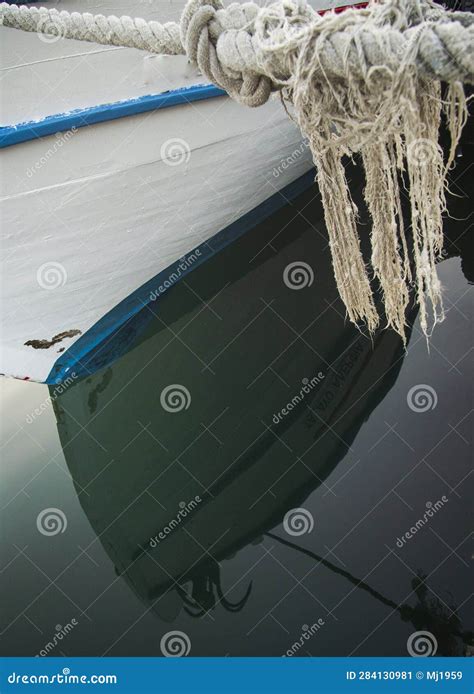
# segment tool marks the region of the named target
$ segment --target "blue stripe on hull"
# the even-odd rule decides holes
[[[226,92],[212,85],[197,85],[187,88],[179,89],[154,95],[148,95],[124,101],[116,102],[49,116],[40,121],[31,121],[10,126],[0,127],[0,149],[31,140],[82,127],[160,109],[226,95]]]
[[[178,260],[140,287],[110,311],[72,345],[55,363],[45,382],[50,385],[62,382],[73,374],[77,377],[88,376],[109,365],[125,354],[135,342],[154,315],[146,306],[154,301],[152,296],[179,268],[182,263]],[[190,272],[262,221],[309,188],[314,181],[314,170],[310,170],[281,191],[275,194],[232,224],[219,232],[215,236],[186,255],[188,257],[194,253],[198,257],[192,265],[183,271],[179,270],[179,279],[183,278]]]

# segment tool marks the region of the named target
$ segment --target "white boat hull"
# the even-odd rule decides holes
[[[70,347],[122,301],[182,257],[189,269],[204,251],[191,252],[309,170],[312,162],[295,126],[289,123],[279,104],[271,104],[257,111],[249,111],[226,98],[173,108],[76,131],[47,164],[27,179],[28,189],[5,196],[2,202],[3,250],[3,297],[2,326],[3,342],[0,371],[9,375],[46,382],[60,351]],[[4,153],[4,166],[9,180],[22,177],[57,139],[53,137],[8,148]],[[152,301],[167,280],[162,278],[155,290],[147,293]],[[283,161],[296,159],[277,175]],[[54,342],[50,347],[37,347],[38,341]],[[63,333],[71,335],[55,343],[53,338]],[[137,297],[137,307],[148,300],[144,295]]]
[[[5,104],[3,120],[4,148],[2,152],[2,301],[0,373],[46,383],[61,381],[87,357],[87,353],[118,333],[139,310],[152,302],[174,283],[180,258],[183,274],[253,224],[249,212],[257,209],[260,218],[285,201],[285,197],[271,198],[310,171],[312,165],[310,151],[277,100],[252,111],[223,96],[192,101],[198,78],[190,73],[183,56],[166,57],[168,80],[174,87],[165,97],[189,88],[178,105],[139,113],[146,85],[135,91],[130,116],[122,118],[123,102],[97,107],[98,95],[83,85],[73,104],[82,111],[48,116],[43,106],[25,98],[24,110]],[[16,84],[12,94],[18,94],[18,84],[10,77],[16,69],[26,88],[25,66],[8,67],[7,84]],[[52,69],[44,59],[36,68],[46,80],[51,70],[57,75],[56,60]],[[38,36],[6,30],[10,42],[12,35],[38,43]],[[86,61],[104,61],[102,53],[92,52]],[[19,118],[30,123],[12,126],[7,119]],[[82,127],[86,121],[93,123],[98,113],[104,122]],[[243,217],[247,221],[237,229],[235,224]],[[47,135],[56,125],[62,132]],[[138,52],[130,50],[136,63]],[[113,98],[122,96],[117,87]],[[273,204],[261,207],[270,198]]]

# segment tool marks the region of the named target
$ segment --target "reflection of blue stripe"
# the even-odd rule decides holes
[[[31,121],[10,126],[0,127],[0,148],[69,130],[154,110],[225,95],[226,92],[212,85],[196,85],[191,87],[179,89],[159,94],[143,96],[133,99],[76,110],[67,113],[51,115],[39,121]]]
[[[109,365],[129,350],[153,316],[152,312],[144,308],[153,301],[152,294],[159,292],[159,288],[168,280],[173,273],[178,273],[180,279],[242,235],[310,187],[314,180],[314,170],[311,170],[279,192],[274,194],[261,204],[232,224],[215,235],[212,239],[186,254],[187,258],[198,251],[200,256],[184,271],[179,270],[180,260],[174,263],[137,289],[104,316],[57,359],[45,382],[49,384],[60,383],[73,374],[80,377],[92,374],[96,371]]]

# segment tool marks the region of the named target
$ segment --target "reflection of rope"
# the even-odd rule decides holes
[[[335,573],[342,576],[351,582],[355,586],[364,590],[381,602],[394,610],[400,611],[400,607],[395,602],[384,596],[362,580],[358,579],[348,572],[329,561],[323,557],[292,542],[284,539],[268,531],[265,535],[285,545],[302,553],[318,562]]]
[[[241,599],[234,603],[227,599],[221,585],[220,570],[220,566],[217,562],[213,562],[209,565],[205,565],[202,569],[202,573],[198,572],[195,578],[189,578],[193,583],[192,595],[189,595],[185,589],[180,585],[176,585],[177,592],[183,601],[185,611],[192,617],[199,618],[203,616],[216,606],[217,602],[221,603],[224,608],[230,612],[240,612],[246,604],[250,595],[252,588],[252,581]],[[217,601],[214,593],[214,586],[217,593]]]
[[[428,588],[425,581],[427,577],[419,576],[412,582],[413,590],[420,602],[414,608],[407,604],[398,604],[383,595],[362,580],[358,579],[348,572],[317,554],[268,531],[265,535],[315,560],[333,572],[346,578],[357,588],[364,590],[380,602],[391,608],[399,613],[403,621],[412,622],[417,629],[422,628],[425,624],[429,624],[430,628],[447,629],[448,634],[460,638],[464,643],[472,647],[473,635],[472,631],[462,631],[458,622],[455,609],[443,622],[442,613],[437,615],[434,607],[429,605],[424,601],[423,597]],[[442,609],[441,603],[437,600]]]

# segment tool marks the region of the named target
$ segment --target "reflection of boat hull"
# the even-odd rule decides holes
[[[223,105],[216,109],[215,99],[176,107],[141,116],[140,133],[145,145],[122,170],[99,174],[105,165],[106,150],[88,176],[95,180],[85,187],[81,173],[82,164],[73,158],[101,147],[88,129],[80,129],[66,147],[68,156],[65,162],[53,159],[46,169],[57,168],[55,183],[43,184],[36,177],[31,189],[18,195],[7,195],[2,205],[3,226],[7,231],[3,271],[3,299],[5,307],[28,303],[28,310],[3,311],[1,373],[53,384],[65,379],[88,353],[122,327],[164,286],[174,283],[174,276],[187,274],[213,250],[207,243],[224,229],[227,242],[255,224],[259,217],[272,209],[260,206],[270,199],[275,208],[286,200],[275,195],[312,168],[311,158],[304,149],[299,159],[275,179],[271,171],[303,146],[296,126],[288,122],[282,107],[273,102],[267,109],[247,110],[222,96]],[[21,162],[7,150],[9,177],[16,178],[28,163],[41,155],[26,142]],[[180,166],[160,156],[160,148],[178,132],[185,159]],[[109,142],[117,137],[117,146],[128,133],[118,132],[114,121],[111,135],[106,136],[107,150],[115,146]],[[213,124],[207,132],[195,128],[195,112]],[[51,208],[55,209],[61,222],[51,228]],[[245,215],[245,228],[234,224]],[[311,179],[302,178],[301,185],[311,185]],[[217,251],[223,241],[218,238],[215,242]],[[63,185],[63,178],[74,179]],[[28,253],[19,253],[26,245]]]
[[[52,384],[64,380],[89,354],[127,324],[158,289],[184,265],[187,272],[222,245],[223,239],[207,244],[225,229],[227,242],[255,224],[272,207],[285,202],[274,195],[302,177],[312,166],[311,156],[296,125],[289,121],[280,103],[274,101],[258,109],[247,109],[224,95],[189,65],[185,56],[149,56],[141,52],[67,40],[58,41],[2,27],[3,98],[0,138],[3,165],[1,215],[4,230],[2,272],[3,281],[0,373]],[[132,14],[157,11],[133,2],[126,10]],[[112,360],[118,353],[105,350],[100,357]],[[70,1],[67,9],[81,9],[80,4]],[[89,360],[89,372],[97,368],[95,361]],[[157,10],[170,12],[165,2]],[[192,251],[201,246],[201,258]],[[244,217],[246,225],[235,226]]]
[[[337,295],[323,238],[312,236],[313,250],[319,261],[317,280],[307,291],[304,302],[282,282],[282,265],[298,253],[298,238],[269,260],[262,259],[251,272],[243,247],[232,247],[232,275],[214,303],[212,293],[205,296],[206,305],[228,308],[210,328],[199,302],[176,314],[173,304],[187,303],[177,289],[169,295],[163,320],[174,318],[169,329],[154,330],[113,368],[71,386],[56,402],[59,432],[65,455],[84,510],[117,569],[145,602],[151,601],[177,582],[192,580],[209,558],[224,559],[280,522],[287,509],[300,505],[313,489],[323,483],[352,442],[364,420],[390,388],[404,356],[400,339],[390,331],[380,332],[372,342],[344,320],[337,311],[324,311]],[[287,328],[273,313],[290,317],[293,325],[308,324],[308,313],[322,316],[310,338],[290,341]],[[163,407],[163,393],[173,384],[183,397],[183,410],[172,412]],[[271,296],[271,307],[255,320],[257,297]],[[171,335],[185,335],[186,347],[178,339],[169,341]],[[196,353],[204,356],[205,367],[196,360]],[[199,284],[199,269],[194,277]]]
[[[396,344],[397,340],[385,333],[373,353],[371,346],[358,344],[348,353],[345,365],[347,382],[336,385],[336,377],[322,384],[314,398],[308,404],[315,415],[302,408],[288,424],[284,435],[277,426],[263,435],[224,475],[217,469],[218,483],[210,486],[208,494],[200,492],[203,500],[191,513],[188,522],[175,530],[176,538],[169,537],[151,549],[146,545],[133,566],[129,580],[133,584],[137,574],[146,579],[141,588],[148,588],[148,599],[156,598],[178,578],[191,580],[200,562],[206,562],[202,547],[212,548],[211,553],[216,560],[224,559],[282,521],[283,514],[289,509],[300,506],[314,488],[324,483],[327,477],[347,451],[367,415],[367,389],[373,382],[373,375],[385,376],[382,392],[376,388],[371,398],[373,408],[392,384],[398,369],[393,368],[392,378],[386,378],[387,372],[401,356],[400,346]],[[288,451],[276,435],[294,443]],[[152,576],[152,586],[146,584],[148,576]],[[333,430],[325,428],[335,422]],[[254,412],[256,421],[260,413]],[[265,414],[269,411],[268,403]]]

